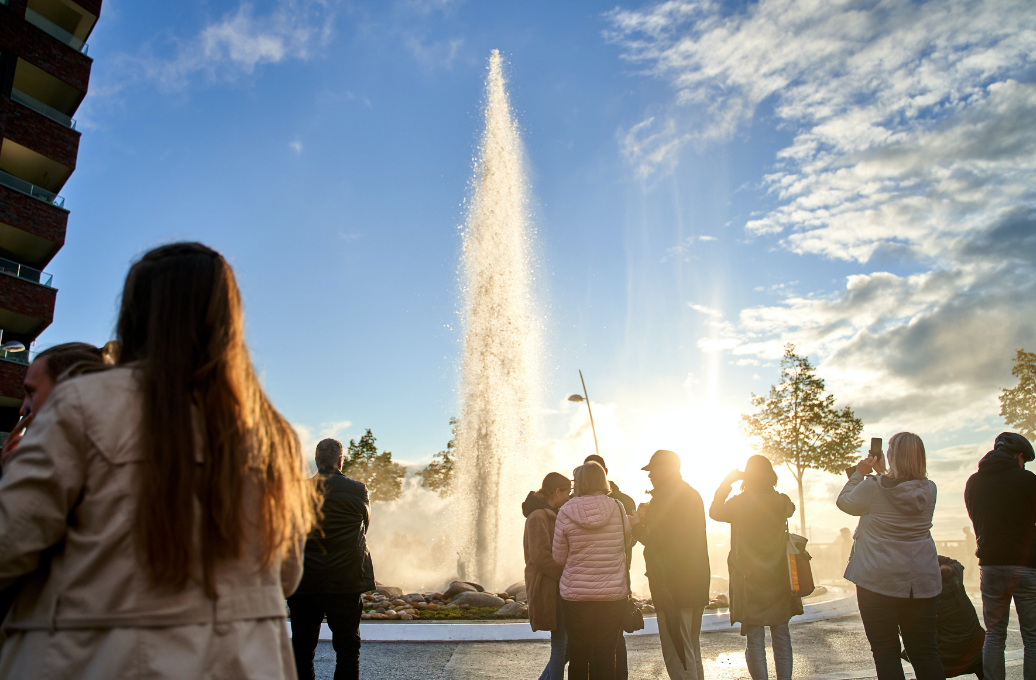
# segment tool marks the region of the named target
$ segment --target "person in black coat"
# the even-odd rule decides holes
[[[994,448],[982,458],[978,465],[978,471],[969,478],[965,491],[965,503],[975,530],[986,636],[983,651],[984,675],[991,680],[1001,680],[1005,674],[1005,645],[1011,602],[1014,601],[1022,632],[1036,629],[1036,475],[1024,469],[1025,464],[1034,460],[1036,455],[1029,441],[1017,433],[1003,432],[996,438]],[[1025,669],[1036,667],[1036,636],[1023,635]]]
[[[292,644],[299,680],[311,680],[316,678],[313,661],[322,621],[326,616],[337,658],[335,680],[352,680],[359,677],[360,636],[359,625],[362,609],[362,593],[376,588],[372,562],[366,543],[366,534],[370,521],[370,504],[367,489],[363,483],[347,478],[342,474],[343,446],[338,440],[324,438],[316,447],[315,459],[324,494],[323,519],[308,537],[304,551],[304,570],[302,580],[297,590],[288,600],[292,632]]]
[[[729,575],[730,623],[741,622],[741,634],[747,637],[746,659],[750,676],[755,680],[764,680],[768,677],[765,650],[765,626],[770,628],[777,680],[791,680],[793,667],[793,654],[788,623],[793,615],[804,613],[800,599],[791,593],[787,548],[788,537],[787,520],[794,512],[795,506],[785,494],[776,491],[777,476],[769,460],[763,456],[753,455],[747,461],[744,474],[736,470],[727,475],[717,490],[709,512],[712,520],[731,523],[731,547],[728,559]],[[742,480],[742,492],[727,501],[734,481]]]
[[[640,521],[633,526],[634,537],[646,546],[644,552],[651,595],[656,609],[663,657],[669,677],[673,680],[703,680],[703,664],[700,651],[700,636],[702,615],[708,602],[711,578],[703,501],[698,493],[682,479],[680,472],[681,461],[675,452],[660,449],[652,455],[646,470],[653,485],[651,501],[637,510]]]

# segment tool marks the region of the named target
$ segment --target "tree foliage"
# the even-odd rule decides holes
[[[392,461],[392,452],[384,451],[379,453],[375,444],[376,440],[369,428],[358,442],[350,440],[342,471],[348,477],[364,483],[367,487],[371,501],[389,501],[397,499],[401,494],[402,484],[406,471],[406,467]]]
[[[1019,380],[1017,387],[1002,390],[1000,397],[1001,408],[1000,415],[1005,418],[1007,425],[1013,428],[1019,433],[1031,440],[1036,439],[1036,353],[1027,352],[1023,349],[1018,349],[1011,374]]]
[[[864,425],[847,405],[840,410],[835,407],[835,396],[825,393],[825,383],[816,373],[808,358],[794,353],[794,345],[788,344],[782,357],[780,383],[772,386],[768,396],[752,396],[751,405],[761,410],[741,417],[741,430],[751,440],[753,448],[776,464],[786,464],[798,482],[800,530],[805,533],[805,518],[803,476],[807,469],[823,470],[830,473],[841,474],[845,468],[855,462],[863,440],[860,436]]]
[[[432,462],[422,470],[417,473],[421,480],[422,485],[436,492],[442,497],[446,498],[450,494],[458,431],[458,422],[455,417],[450,419],[452,438],[448,443],[446,450],[441,451],[434,456]]]

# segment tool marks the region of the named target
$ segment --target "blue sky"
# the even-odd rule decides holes
[[[508,60],[509,89],[527,149],[538,246],[537,287],[547,330],[541,435],[562,469],[585,456],[589,434],[581,407],[562,400],[579,388],[577,368],[586,374],[611,467],[639,489],[639,461],[657,447],[673,448],[704,470],[703,495],[747,454],[735,420],[777,378],[780,349],[789,340],[811,356],[837,397],[864,417],[867,437],[914,430],[928,443],[945,495],[958,487],[999,430],[997,390],[1010,385],[1013,349],[1032,346],[1034,274],[1036,16],[1024,1],[812,2],[490,3],[438,0],[357,3],[311,0],[138,2],[107,0],[89,45],[94,64],[90,93],[77,116],[83,135],[77,170],[63,191],[71,214],[67,243],[49,268],[60,291],[54,322],[37,344],[111,338],[120,286],[130,261],[150,247],[175,239],[200,239],[223,251],[235,267],[245,298],[251,350],[273,400],[310,440],[323,434],[357,438],[368,426],[395,457],[419,464],[445,445],[456,406],[460,344],[457,265],[488,56],[497,47]],[[831,500],[837,479],[817,474],[815,500]],[[946,527],[959,526],[960,500],[946,501]]]

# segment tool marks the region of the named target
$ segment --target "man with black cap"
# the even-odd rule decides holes
[[[1025,463],[1033,461],[1036,455],[1030,442],[1019,434],[1004,431],[996,438],[994,448],[980,460],[977,472],[968,479],[965,492],[965,502],[975,530],[980,571],[983,614],[986,631],[983,653],[983,669],[986,680],[1002,680],[1005,676],[1005,642],[1012,598],[1018,615],[1024,648],[1024,667],[1026,680],[1036,676],[1036,475],[1024,469]]]
[[[651,595],[657,614],[663,657],[670,680],[703,680],[703,665],[700,652],[700,637],[702,614],[708,602],[711,576],[707,545],[704,504],[699,493],[683,480],[680,473],[681,462],[676,453],[666,450],[655,451],[645,468],[653,485],[651,501],[637,510],[641,521],[633,526],[634,536],[646,546],[644,552]]]

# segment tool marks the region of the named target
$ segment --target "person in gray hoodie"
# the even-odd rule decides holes
[[[938,651],[937,616],[942,582],[936,546],[930,532],[937,494],[936,484],[927,479],[924,447],[920,437],[903,431],[893,436],[889,443],[887,472],[881,456],[870,456],[862,460],[839,495],[837,505],[842,511],[861,518],[854,536],[855,542],[845,574],[846,579],[856,584],[860,613],[871,648],[879,680],[904,680],[901,658],[900,635],[912,662],[917,680],[945,680],[945,675]]]

